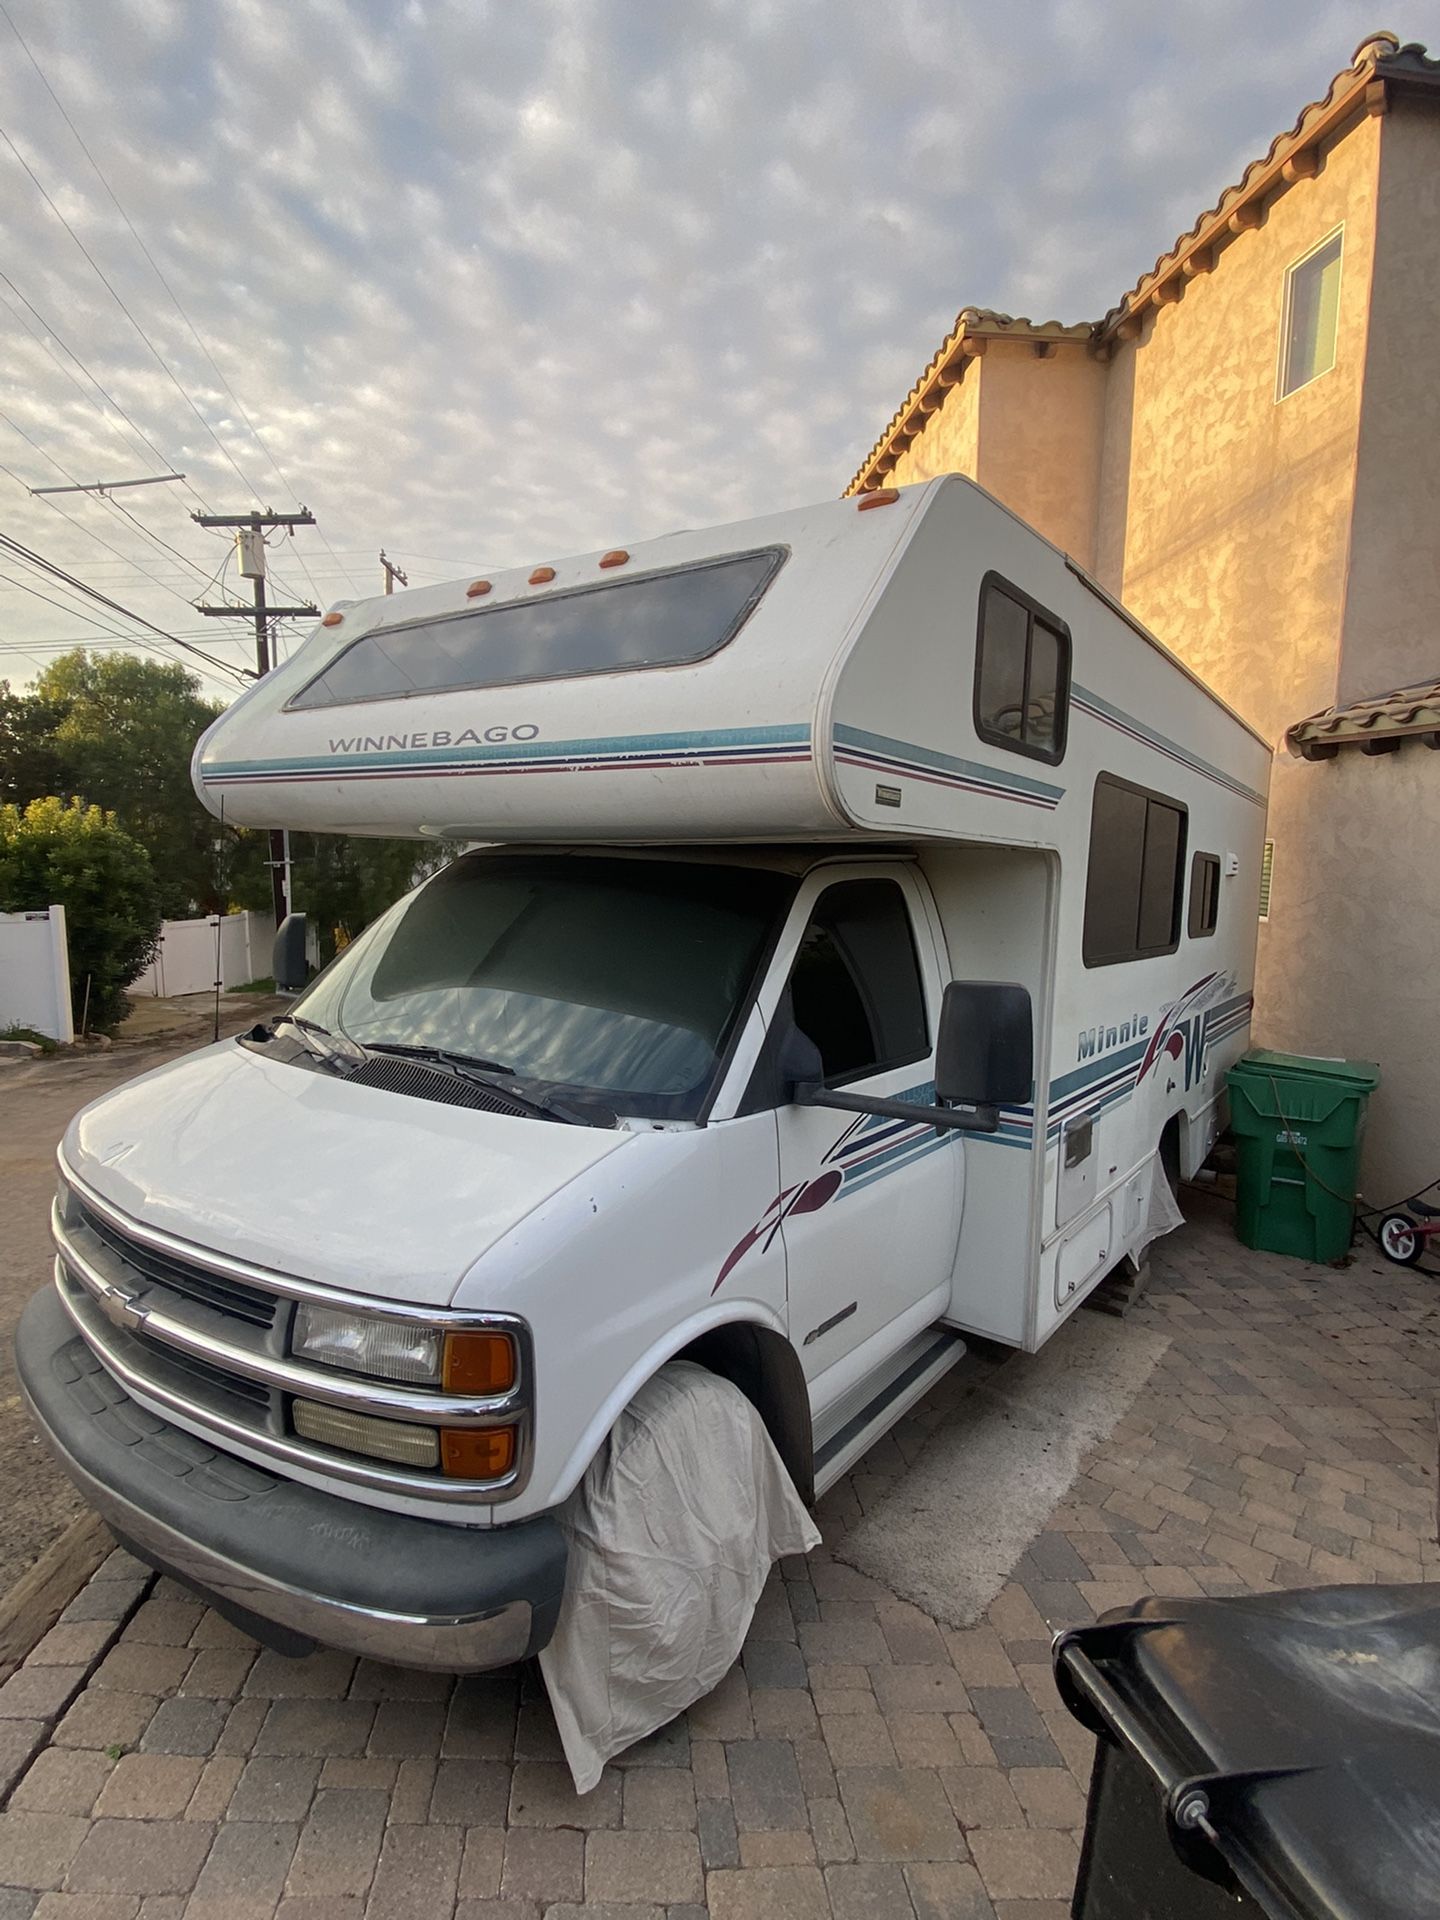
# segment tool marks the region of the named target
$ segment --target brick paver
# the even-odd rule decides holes
[[[1216,1201],[1195,1200],[1192,1224],[1156,1251],[1151,1289],[1134,1313],[1172,1342],[1142,1394],[1081,1472],[980,1622],[952,1631],[832,1557],[848,1526],[895,1482],[966,1388],[953,1378],[821,1504],[825,1546],[771,1576],[742,1659],[706,1701],[609,1769],[593,1793],[576,1796],[535,1670],[451,1680],[324,1652],[297,1663],[261,1650],[178,1587],[114,1553],[0,1696],[0,1920],[537,1920],[1063,1920],[1074,1881],[1092,1741],[1059,1705],[1048,1662],[1051,1633],[1150,1594],[1230,1593],[1328,1583],[1440,1579],[1435,1529],[1435,1406],[1440,1383],[1440,1285],[1361,1252],[1346,1270],[1317,1269],[1244,1251]]]

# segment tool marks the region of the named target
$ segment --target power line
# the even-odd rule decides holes
[[[118,558],[133,572],[138,572],[187,606],[191,604],[185,595],[145,567],[134,557],[123,554],[49,496],[41,496],[42,503]],[[157,545],[165,548],[188,567],[200,580],[206,580],[203,569],[185,557],[113,501],[107,502]],[[0,419],[62,474],[66,472],[66,468],[9,415],[0,408]],[[0,470],[28,493],[32,490],[8,467],[0,465]]]
[[[41,335],[31,334],[57,364],[66,372],[55,351],[56,346],[80,370],[106,403],[126,424],[150,454],[163,464],[169,464],[167,458],[68,345],[57,331],[22,292],[6,272],[0,268],[0,280],[33,317],[41,329]],[[207,504],[187,480],[185,490],[203,506]],[[104,410],[85,394],[90,404],[105,418]],[[84,392],[67,372],[79,391]]]
[[[221,386],[285,490],[299,505],[298,497],[271,450],[229,382],[116,193],[7,8],[0,0],[0,11],[103,188]],[[297,549],[297,559],[313,590],[316,586],[303,555]],[[320,539],[339,567],[338,557],[321,529]]]
[[[0,573],[0,578],[9,582],[11,586],[95,627],[98,632],[113,637],[100,641],[87,634],[62,643],[35,642],[28,645],[16,642],[0,642],[0,654],[16,654],[38,665],[43,655],[71,652],[78,645],[97,651],[140,649],[170,664],[171,657],[154,644],[94,619],[89,615],[50,596],[8,574]],[[218,676],[200,669],[202,678],[218,684]]]
[[[243,681],[253,676],[158,626],[68,573],[53,562],[5,534],[0,532],[0,551],[24,561],[87,598],[206,661],[212,666]]]
[[[246,489],[258,498],[258,491],[239,466],[104,271],[51,197],[41,180],[4,128],[0,126],[0,138],[30,178],[50,209],[112,297],[150,353],[207,433]]]

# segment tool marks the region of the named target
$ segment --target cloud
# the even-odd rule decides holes
[[[1330,78],[1371,23],[1361,0],[1229,0],[1157,13],[1148,0],[1053,0],[1011,9],[933,0],[696,0],[668,9],[633,0],[409,0],[231,0],[223,9],[175,0],[8,0],[17,24],[183,309],[178,311],[23,53],[0,22],[0,120],[114,287],[111,295],[11,155],[0,146],[0,262],[31,308],[0,286],[0,462],[28,486],[183,468],[187,486],[43,504],[0,473],[4,528],[158,623],[241,660],[244,630],[197,617],[188,602],[235,588],[222,541],[192,526],[190,510],[309,504],[322,526],[275,548],[279,591],[326,602],[376,588],[381,544],[419,584],[836,494],[964,303],[1076,320],[1096,316]],[[82,621],[0,583],[0,649],[55,646],[88,632]],[[1417,0],[1404,35],[1440,41],[1440,0]],[[0,651],[0,674],[23,680],[47,654]]]

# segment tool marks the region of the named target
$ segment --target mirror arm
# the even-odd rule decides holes
[[[793,1097],[795,1104],[925,1123],[940,1129],[954,1129],[985,1133],[997,1132],[999,1122],[998,1107],[986,1104],[963,1104],[937,1106],[884,1098],[875,1098],[830,1090],[818,1083],[806,1083],[795,1086]]]

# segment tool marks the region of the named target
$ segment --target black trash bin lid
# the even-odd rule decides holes
[[[1090,1652],[1103,1679],[1173,1762],[1176,1775],[1249,1775],[1212,1795],[1212,1821],[1228,1864],[1249,1869],[1274,1896],[1272,1912],[1326,1920],[1416,1920],[1440,1914],[1440,1585],[1331,1588],[1216,1600],[1147,1600],[1067,1639]]]

